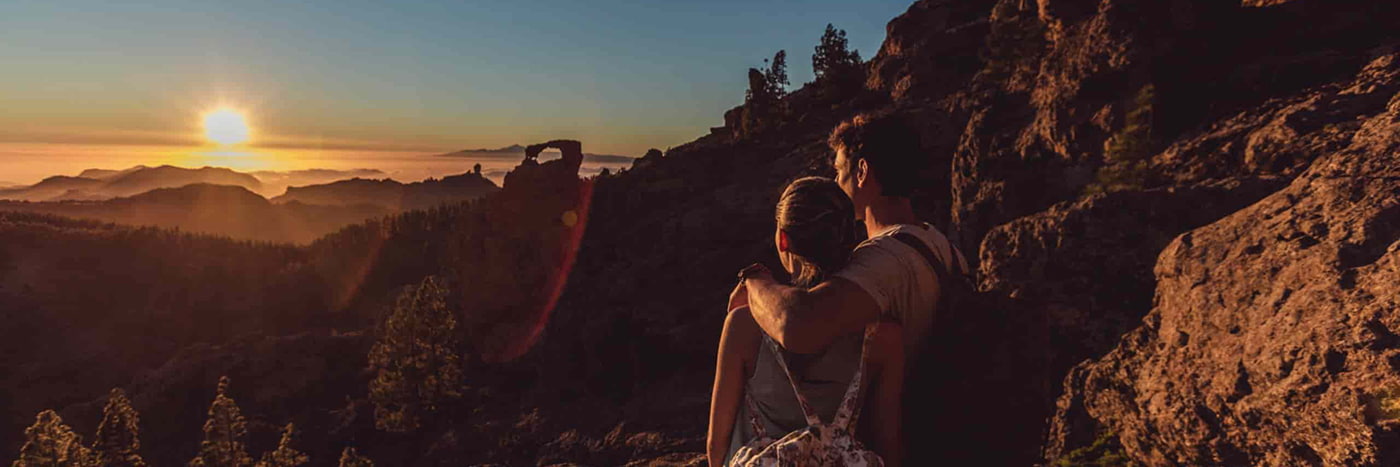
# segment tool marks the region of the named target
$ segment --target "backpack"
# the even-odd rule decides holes
[[[1010,435],[1007,429],[986,420],[1010,420],[1035,410],[1037,401],[1028,395],[1034,392],[1023,372],[1043,367],[1025,359],[1036,345],[1021,338],[1038,325],[1033,316],[1022,315],[978,292],[970,274],[957,262],[948,266],[920,239],[910,233],[899,233],[892,236],[918,251],[937,275],[940,293],[927,345],[907,356],[903,411],[905,446],[905,465],[988,463],[997,464],[984,448],[988,440],[1003,439]],[[994,407],[970,401],[999,401]]]
[[[823,423],[815,412],[809,405],[791,374],[779,345],[766,335],[762,339],[769,346],[793,389],[808,426],[777,438],[771,436],[757,417],[757,408],[751,396],[746,392],[745,397],[750,413],[750,422],[757,437],[737,450],[728,465],[747,467],[823,466],[883,467],[884,462],[878,455],[864,447],[854,436],[861,404],[861,385],[866,368],[866,354],[875,326],[866,327],[860,362],[831,423]]]

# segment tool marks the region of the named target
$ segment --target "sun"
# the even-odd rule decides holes
[[[203,124],[206,138],[210,141],[225,146],[248,142],[250,132],[244,116],[234,110],[226,108],[221,108],[205,114],[203,118]]]

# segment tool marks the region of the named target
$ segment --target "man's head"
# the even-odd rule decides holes
[[[860,115],[838,125],[831,133],[828,143],[835,153],[833,164],[836,174],[836,181],[853,201],[857,216],[861,216],[871,200],[880,196],[909,197],[917,182],[919,173],[925,160],[921,151],[921,138],[915,128],[903,117],[888,113]]]

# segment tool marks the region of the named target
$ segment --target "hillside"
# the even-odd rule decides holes
[[[79,432],[92,433],[107,388],[125,386],[144,419],[143,455],[159,466],[187,461],[198,446],[200,418],[220,374],[235,377],[232,392],[252,421],[251,450],[270,449],[282,422],[306,427],[305,447],[321,462],[348,445],[385,464],[699,465],[715,348],[735,270],[757,259],[773,265],[771,207],[785,181],[804,174],[829,174],[825,136],[836,123],[862,110],[903,113],[924,128],[927,166],[914,202],[919,213],[949,233],[977,264],[980,293],[939,319],[935,355],[947,384],[934,395],[944,414],[907,442],[950,465],[1091,464],[1126,459],[1145,465],[1390,465],[1400,462],[1394,408],[1399,310],[1394,282],[1400,257],[1400,175],[1395,173],[1400,131],[1400,7],[1383,2],[1290,0],[1233,4],[1202,0],[1000,1],[923,1],[889,23],[887,39],[855,86],[817,81],[783,99],[785,114],[757,130],[743,125],[744,107],[726,113],[725,126],[620,173],[582,180],[561,160],[521,164],[498,192],[472,202],[400,214],[343,229],[302,248],[259,246],[41,217],[12,219],[0,247],[0,310],[32,310],[7,353],[26,378],[56,388],[9,396],[8,447],[39,408],[58,407]],[[431,274],[444,278],[462,342],[463,396],[416,433],[398,434],[375,430],[363,360],[399,290]],[[96,343],[41,356],[36,343],[134,339],[143,324],[160,330],[151,341],[137,357],[100,354]]]

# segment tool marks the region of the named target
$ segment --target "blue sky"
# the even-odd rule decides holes
[[[721,123],[722,111],[742,101],[746,69],[786,48],[794,86],[811,79],[810,54],[827,22],[847,30],[852,45],[867,58],[877,52],[887,22],[907,8],[909,1],[739,1],[677,2],[608,0],[586,1],[365,2],[361,1],[152,1],[140,2],[6,0],[0,7],[0,109],[0,141],[150,142],[187,134],[200,112],[222,104],[244,110],[257,132],[287,141],[348,141],[375,146],[441,148],[494,146],[552,137],[580,137],[596,151],[637,155],[647,147],[680,144]]]

